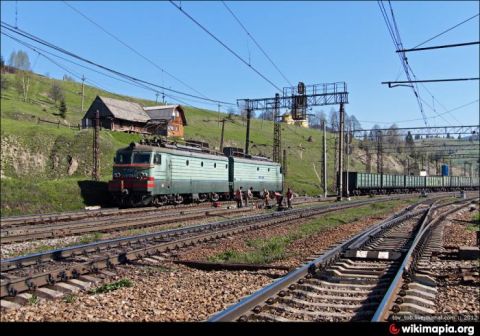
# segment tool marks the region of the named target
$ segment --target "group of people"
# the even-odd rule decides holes
[[[235,193],[235,199],[237,203],[237,208],[241,208],[248,205],[249,202],[252,202],[253,198],[253,187],[251,187],[245,192],[243,191],[243,187],[239,187]],[[282,193],[276,192],[274,193],[277,204],[278,209],[285,209],[284,202],[284,197]],[[271,201],[270,193],[267,189],[263,189],[262,196],[264,203],[264,208],[270,207],[270,199]],[[293,191],[289,187],[286,194],[287,207],[292,209]]]

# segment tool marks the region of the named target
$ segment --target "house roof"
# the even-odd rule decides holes
[[[158,106],[144,107],[145,112],[147,113],[149,117],[152,121],[159,120],[170,120],[175,118],[175,112],[178,112],[182,119],[183,125],[187,126],[187,123],[184,111],[180,105],[160,105]]]
[[[98,97],[105,105],[115,118],[120,119],[132,121],[142,122],[146,122],[151,119],[148,114],[144,111],[143,107],[139,104],[134,102],[130,102],[116,99],[98,96]]]

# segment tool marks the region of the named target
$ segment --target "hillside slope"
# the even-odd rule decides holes
[[[33,74],[27,103],[15,88],[13,74],[1,74],[7,81],[7,88],[1,92],[1,177],[2,197],[1,204],[2,216],[27,213],[49,212],[80,209],[86,205],[95,204],[107,198],[106,182],[110,179],[114,154],[116,150],[140,139],[139,135],[102,130],[100,138],[101,183],[90,182],[92,166],[92,130],[79,130],[78,126],[83,115],[81,108],[81,83],[57,80]],[[312,129],[304,129],[284,124],[282,128],[282,142],[287,151],[288,171],[286,181],[297,193],[313,195],[323,192],[320,183],[322,143],[322,132]],[[222,116],[216,112],[188,107],[184,107],[187,119],[186,138],[208,142],[211,147],[219,148],[221,125],[217,120]],[[273,137],[273,122],[254,119],[251,124],[251,154],[271,156]],[[235,123],[226,122],[225,127],[225,146],[245,147],[245,120],[234,115]],[[145,105],[154,105],[156,102],[130,97],[124,97],[85,85],[85,111],[97,95],[135,101]],[[54,82],[63,89],[68,110],[64,120],[59,115],[58,105],[48,95]],[[334,151],[334,136],[328,133],[328,159],[329,191],[333,193]],[[356,148],[351,158],[349,170],[365,170],[363,150]],[[404,173],[401,163],[394,155],[386,158],[387,168],[393,172]],[[39,122],[39,118],[53,123]]]

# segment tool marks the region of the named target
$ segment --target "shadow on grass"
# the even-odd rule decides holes
[[[90,206],[99,205],[103,207],[114,206],[113,201],[111,196],[108,191],[108,182],[97,181],[86,180],[82,181],[77,181],[81,191],[81,197],[83,198],[83,202],[86,206]]]

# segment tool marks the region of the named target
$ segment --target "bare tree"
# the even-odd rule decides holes
[[[64,93],[62,88],[55,82],[53,82],[49,93],[50,99],[51,97],[56,105],[57,101],[64,99]]]
[[[27,53],[23,51],[14,52],[11,53],[9,61],[9,65],[18,69],[15,75],[15,86],[18,92],[23,95],[23,100],[26,102],[28,98],[28,91],[29,91],[31,75],[30,70],[30,61]]]
[[[330,112],[329,119],[330,126],[332,131],[335,131],[339,129],[339,123],[338,112],[334,109],[332,108]]]

